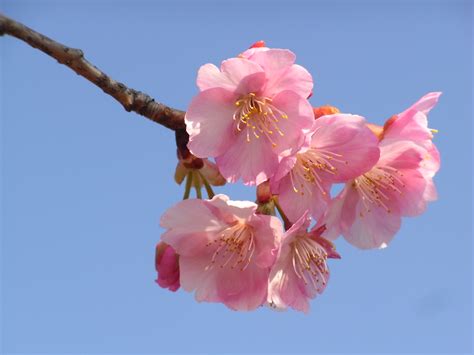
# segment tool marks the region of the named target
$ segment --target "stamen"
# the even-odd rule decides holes
[[[405,185],[402,179],[403,175],[399,170],[389,166],[380,166],[374,168],[370,171],[355,179],[352,186],[359,192],[364,206],[367,213],[371,212],[371,206],[373,205],[385,209],[387,213],[391,212],[389,205],[392,198],[394,198],[393,193],[396,193],[402,196]],[[360,216],[361,217],[365,216],[361,211]]]
[[[296,164],[290,172],[290,177],[294,192],[304,195],[304,189],[310,194],[312,194],[312,185],[314,185],[318,188],[322,195],[326,195],[327,193],[323,185],[323,178],[320,173],[327,173],[333,175],[338,174],[338,170],[334,163],[344,164],[348,164],[347,160],[342,159],[342,155],[327,150],[312,148],[304,153],[298,154]],[[301,185],[301,189],[297,188]]]
[[[251,262],[255,249],[255,245],[253,229],[248,225],[237,222],[223,230],[218,238],[206,244],[207,248],[212,246],[216,248],[211,258],[210,262],[205,269],[206,271],[212,269],[217,264],[220,268],[224,268],[230,265],[231,270],[239,266],[241,271],[245,270]]]
[[[236,123],[236,130],[239,132],[246,130],[246,139],[250,144],[252,136],[258,139],[263,135],[267,139],[269,140],[273,147],[278,146],[272,136],[275,131],[281,136],[284,136],[284,132],[279,128],[278,124],[280,118],[284,119],[288,119],[288,115],[274,106],[271,99],[266,97],[257,97],[255,93],[251,93],[236,101],[235,104],[237,108],[233,115],[233,119]]]
[[[296,237],[292,244],[292,262],[294,271],[298,278],[302,279],[306,286],[310,284],[319,292],[324,288],[329,271],[326,264],[327,256],[327,252],[315,241],[309,238],[307,234],[304,234]]]

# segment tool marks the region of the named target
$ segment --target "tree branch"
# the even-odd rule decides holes
[[[184,118],[185,112],[171,108],[161,103],[157,102],[150,96],[142,92],[129,88],[123,84],[111,78],[102,71],[85,59],[82,50],[68,47],[51,39],[12,19],[0,14],[0,36],[6,34],[15,37],[40,50],[51,57],[55,58],[58,62],[68,67],[100,88],[106,93],[118,101],[128,112],[133,111],[172,130],[177,131],[183,136],[187,144],[187,135],[185,129]]]

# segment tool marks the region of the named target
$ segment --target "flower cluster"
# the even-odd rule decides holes
[[[279,309],[292,308],[306,313],[309,309],[309,301],[324,290],[329,278],[328,259],[340,258],[332,241],[341,235],[355,247],[366,249],[386,247],[400,228],[402,216],[417,216],[425,210],[427,202],[436,200],[436,193],[433,178],[440,166],[440,156],[432,140],[434,130],[428,129],[427,116],[439,99],[440,93],[429,93],[405,111],[393,116],[382,126],[371,124],[359,115],[343,113],[333,106],[312,107],[307,99],[312,95],[313,81],[309,72],[295,62],[295,55],[289,50],[267,48],[263,42],[259,42],[236,57],[223,61],[220,68],[210,63],[200,67],[197,78],[199,92],[189,105],[185,119],[189,139],[188,148],[193,155],[204,159],[203,167],[193,168],[179,162],[176,177],[178,184],[187,176],[185,199],[165,212],[161,219],[161,226],[166,229],[156,250],[157,284],[174,292],[180,287],[195,294],[197,301],[219,302],[235,310],[252,310],[264,304]],[[223,194],[213,196],[211,185],[238,182],[257,186],[257,202],[233,201]],[[345,185],[335,197],[331,195],[332,186],[339,183]],[[189,199],[192,176],[198,199]],[[204,184],[210,199],[201,199],[200,188]],[[276,217],[277,210],[283,221]]]

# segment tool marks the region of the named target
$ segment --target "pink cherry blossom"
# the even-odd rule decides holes
[[[322,216],[330,200],[330,189],[333,183],[342,182],[352,179],[371,169],[379,157],[378,140],[365,125],[365,120],[359,116],[347,114],[333,114],[318,118],[314,123],[312,133],[307,136],[307,143],[295,156],[285,157],[280,164],[276,174],[272,179],[272,190],[275,194],[279,194],[279,202],[290,220],[295,221],[301,217],[305,211],[309,210],[312,216],[317,219]]]
[[[420,170],[420,165],[424,153],[421,147],[410,141],[404,141],[386,142],[382,140],[380,144],[380,159],[372,169],[347,183],[342,191],[332,202],[324,217],[319,223],[326,224],[328,229],[325,236],[330,239],[335,239],[340,233],[350,243],[362,249],[386,247],[400,227],[402,216],[415,216],[421,214],[425,209],[427,200],[424,196],[426,181]]]
[[[169,289],[171,291],[176,291],[180,286],[179,277],[180,277],[178,261],[178,256],[175,251],[172,247],[162,242],[159,242],[156,248],[155,261],[155,267],[158,274],[157,283],[160,287]]]
[[[325,228],[321,227],[308,232],[307,230],[311,221],[306,212],[284,235],[277,260],[271,271],[269,283],[268,303],[278,309],[284,309],[288,307],[307,313],[309,309],[309,300],[323,292],[329,279],[329,270],[326,263],[328,258],[340,258],[332,243],[321,236]]]
[[[410,140],[424,148],[425,152],[420,170],[426,179],[427,185],[425,191],[425,198],[430,201],[436,200],[437,196],[436,188],[433,182],[433,178],[440,167],[440,156],[436,147],[432,141],[435,130],[428,128],[428,120],[427,116],[430,111],[438,102],[441,92],[433,92],[425,95],[408,109],[401,113],[390,118],[384,125],[383,136],[384,141]]]
[[[180,281],[183,289],[190,292],[195,291],[195,298],[199,301],[220,302],[235,310],[252,310],[263,304],[267,296],[268,275],[275,259],[283,231],[281,223],[277,217],[256,214],[257,205],[249,201],[231,201],[226,195],[217,195],[211,200],[184,200],[165,212],[161,219],[161,226],[168,230],[162,235],[162,240],[172,246],[179,255]]]
[[[192,100],[186,114],[185,121],[190,138],[188,147],[193,154],[199,157],[214,157],[221,173],[230,182],[234,182],[241,178],[245,184],[252,185],[259,184],[271,177],[275,172],[282,157],[292,154],[302,146],[305,135],[313,122],[312,107],[306,99],[313,88],[312,76],[302,67],[294,64],[295,56],[290,50],[255,48],[251,58],[238,57],[223,61],[220,68],[212,64],[207,64],[201,67],[198,73],[197,84],[201,92]]]

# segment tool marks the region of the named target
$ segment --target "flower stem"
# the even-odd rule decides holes
[[[186,178],[185,190],[184,193],[183,200],[185,200],[189,198],[192,185],[193,179],[193,175],[192,171],[189,171]]]
[[[284,212],[281,206],[278,201],[278,197],[277,196],[273,196],[273,201],[277,210],[279,213],[284,223],[285,230],[287,230],[291,228],[292,224]]]
[[[209,200],[210,198],[211,200],[214,196],[215,195],[213,190],[211,186],[207,180],[203,175],[203,174],[199,172],[200,175],[204,185],[208,195]]]

